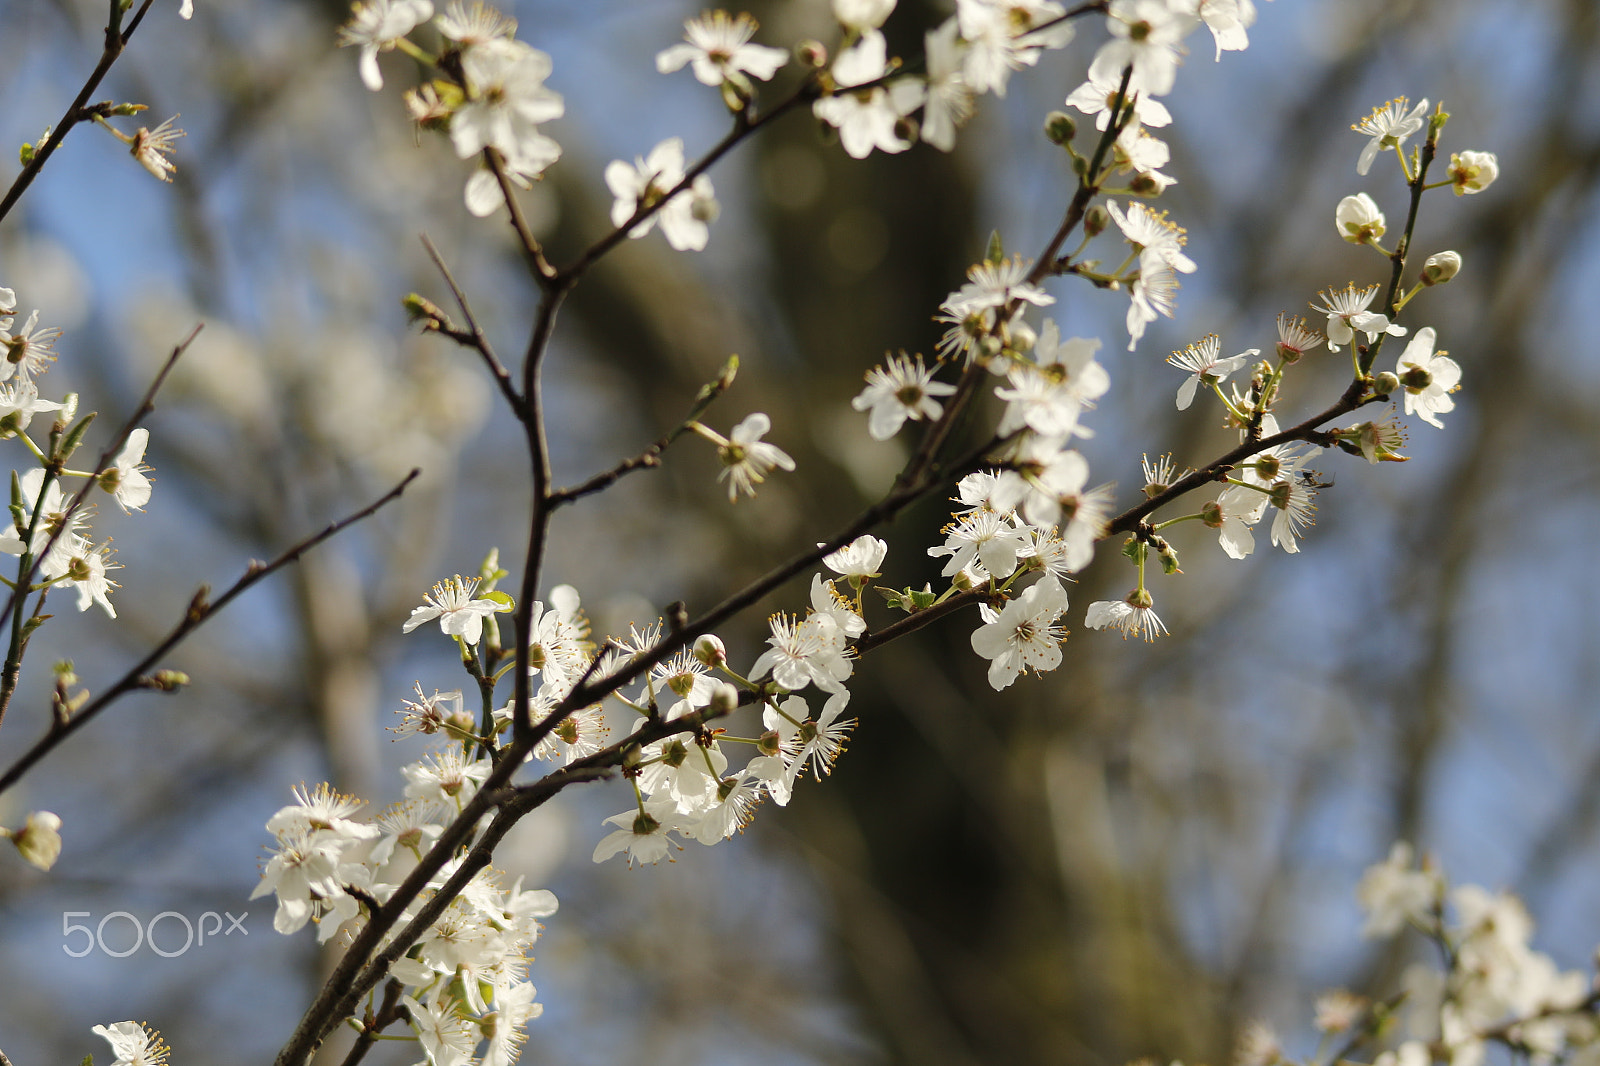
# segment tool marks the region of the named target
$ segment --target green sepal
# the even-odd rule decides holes
[[[489,550],[479,568],[478,575],[481,583],[482,593],[486,598],[492,590],[495,583],[509,575],[508,571],[499,566],[499,549],[496,547]]]
[[[11,492],[9,508],[17,531],[20,535],[26,532],[28,524],[26,511],[23,502],[20,486],[19,476],[14,469],[11,475]]]
[[[81,419],[69,430],[56,453],[56,458],[65,461],[81,444],[82,440],[90,425],[96,417],[97,412],[90,412]]]
[[[985,258],[989,264],[997,265],[1004,261],[1004,255],[1002,241],[998,230],[993,230],[991,234],[988,243]]]

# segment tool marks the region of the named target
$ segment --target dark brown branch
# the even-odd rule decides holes
[[[482,154],[495,177],[508,210],[511,222],[531,272],[541,287],[549,288],[557,278],[555,268],[550,264],[540,244],[534,236],[522,210],[514,187],[499,151],[491,147],[484,149]]]
[[[402,1020],[403,1015],[398,1006],[404,986],[398,979],[391,979],[385,987],[383,999],[376,1013],[369,1010],[354,1044],[342,1061],[341,1066],[356,1066],[376,1042],[377,1034],[395,1022]]]

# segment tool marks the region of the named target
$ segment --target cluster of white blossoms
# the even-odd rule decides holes
[[[1244,48],[1257,12],[1250,0],[1109,0],[1106,40],[1065,105],[1093,119],[1102,136],[1088,156],[1073,147],[1078,121],[1059,111],[1046,122],[1047,137],[1070,155],[1078,188],[1060,235],[1036,262],[1004,254],[999,238],[937,310],[945,329],[933,355],[889,354],[852,402],[875,440],[890,441],[916,422],[929,427],[907,472],[949,458],[940,452],[955,413],[989,386],[1001,408],[990,443],[963,465],[951,520],[925,554],[943,560],[944,589],[877,586],[890,547],[868,534],[823,555],[803,610],[772,615],[765,647],[741,674],[716,635],[680,640],[683,616],[593,640],[576,591],[563,584],[525,608],[525,648],[504,648],[499,617],[518,605],[494,585],[506,575],[493,552],[475,577],[441,579],[402,626],[408,634],[436,622],[482,693],[475,711],[461,690],[415,690],[395,731],[436,738],[442,746],[403,768],[405,802],[369,822],[354,819],[359,804],[320,787],[270,819],[277,844],[255,895],[276,894],[280,932],[318,923],[320,940],[359,929],[462,812],[474,817],[520,785],[477,796],[487,781],[507,782],[506,753],[561,764],[560,775],[620,774],[633,794],[628,809],[606,819],[592,858],[654,864],[693,842],[711,847],[746,827],[764,800],[787,805],[802,777],[829,774],[857,723],[847,715],[858,651],[918,612],[977,607],[971,643],[996,691],[1061,664],[1069,584],[1113,528],[1132,533],[1121,550],[1139,576],[1127,597],[1089,604],[1084,624],[1150,640],[1166,632],[1146,583],[1147,562],[1178,574],[1178,557],[1160,531],[1191,518],[1216,531],[1224,553],[1239,560],[1254,551],[1254,527],[1272,511],[1271,542],[1294,553],[1315,511],[1314,455],[1334,445],[1373,462],[1403,460],[1394,412],[1352,427],[1281,432],[1276,411],[1286,370],[1318,350],[1350,346],[1361,406],[1400,393],[1406,410],[1437,426],[1461,375],[1421,328],[1390,371],[1373,372],[1377,345],[1408,332],[1390,320],[1421,288],[1448,280],[1461,265],[1453,252],[1430,258],[1416,288],[1372,311],[1378,286],[1328,290],[1315,312],[1327,316],[1326,334],[1285,313],[1271,358],[1256,348],[1228,355],[1213,334],[1167,360],[1183,372],[1178,408],[1210,392],[1239,436],[1241,456],[1194,479],[1168,456],[1144,463],[1146,509],[1115,520],[1111,485],[1093,486],[1078,441],[1094,435],[1085,418],[1111,387],[1096,338],[1069,336],[1041,311],[1056,304],[1045,280],[1074,273],[1104,289],[1127,289],[1129,351],[1157,317],[1173,315],[1179,275],[1196,272],[1184,230],[1146,202],[1172,184],[1167,146],[1150,132],[1173,122],[1159,98],[1172,91],[1188,35],[1206,25],[1220,53]],[[896,0],[833,0],[839,43],[799,42],[791,51],[756,42],[756,21],[717,10],[687,21],[683,39],[655,55],[659,73],[684,71],[718,92],[736,122],[731,138],[696,163],[676,136],[604,169],[614,228],[589,255],[658,229],[675,250],[704,249],[718,208],[707,170],[733,142],[797,102],[808,102],[851,157],[908,151],[920,140],[948,152],[980,93],[1005,94],[1010,75],[1069,42],[1078,15],[1054,0],[958,0],[955,13],[926,35],[922,63],[891,58],[882,28]],[[431,0],[364,0],[341,32],[369,88],[381,88],[380,55],[398,49],[436,73],[405,96],[412,117],[483,167],[467,184],[467,206],[485,216],[560,158],[560,148],[540,127],[563,114],[547,55],[515,40],[515,23],[481,2],[453,2],[436,18]],[[524,978],[527,952],[555,901],[481,874],[394,968],[414,1031],[432,1063],[507,1062],[536,1006]],[[795,468],[765,413],[751,413],[724,436],[699,418],[732,379],[733,364],[661,445],[593,480],[599,487],[654,460],[683,431],[715,445],[730,501],[753,495],[773,471]],[[1399,100],[1357,128],[1370,139],[1358,167],[1365,174],[1378,153],[1393,147],[1409,184],[1420,163],[1403,146],[1429,122]],[[1386,220],[1366,193],[1347,198],[1334,213],[1341,237],[1380,249]],[[1475,193],[1498,173],[1487,153],[1460,153],[1443,185]],[[1208,481],[1224,486],[1199,512],[1155,524],[1146,515]],[[774,80],[794,55],[805,80],[783,104],[761,112],[756,83]],[[493,696],[497,684],[521,662],[525,708]],[[1119,243],[1110,270],[1082,253],[1103,232]],[[869,627],[869,588],[901,615],[888,627]],[[455,853],[430,882],[434,893],[463,859]],[[1066,233],[1081,224],[1083,244],[1062,255]],[[739,707],[751,706],[749,736],[736,735]],[[527,243],[545,280],[562,277]],[[434,52],[411,38],[430,25]],[[590,489],[551,494],[563,502]]]
[[[560,145],[539,127],[564,115],[564,98],[544,84],[552,71],[550,56],[516,39],[516,22],[483,3],[455,0],[436,18],[431,0],[367,0],[354,4],[352,20],[340,29],[340,44],[360,49],[359,68],[364,85],[375,92],[384,86],[378,55],[397,49],[436,70],[438,77],[405,93],[407,110],[420,127],[446,132],[459,159],[479,159],[482,165],[466,183],[466,205],[475,215],[488,216],[504,203],[499,181],[488,162],[498,162],[507,181],[526,188],[562,155]],[[408,36],[430,22],[438,37],[437,52],[427,51]]]
[[[989,92],[1004,97],[1011,72],[1036,64],[1044,51],[1065,47],[1076,34],[1066,7],[1054,0],[958,0],[956,13],[925,35],[924,70],[902,74],[889,56],[881,27],[896,6],[894,0],[833,0],[833,12],[845,32],[845,45],[828,69],[833,92],[814,103],[814,114],[836,128],[847,153],[861,159],[874,151],[903,152],[919,139],[945,152],[954,149],[957,128],[973,113],[975,96]],[[1140,118],[1125,129],[1117,144],[1123,164],[1142,173],[1154,172],[1168,158],[1164,144],[1145,144],[1144,125],[1164,125],[1171,117],[1153,98],[1170,92],[1187,35],[1204,22],[1213,32],[1219,52],[1246,47],[1245,29],[1256,19],[1252,0],[1113,0],[1106,15],[1110,38],[1097,52],[1086,83],[1068,101],[1090,113],[1105,113],[1128,66],[1133,69],[1128,91],[1144,101]]]
[[[483,766],[466,762],[455,748],[405,767],[407,799],[366,822],[354,817],[365,804],[324,786],[295,790],[296,802],[279,810],[266,824],[278,843],[251,898],[273,893],[277,901],[274,929],[291,934],[310,921],[318,922],[320,942],[339,934],[354,935],[366,920],[366,905],[387,901],[484,777]],[[487,867],[479,871],[389,972],[405,986],[401,1001],[418,1040],[435,1066],[505,1066],[516,1061],[526,1022],[543,1011],[526,976],[530,952],[541,931],[539,920],[556,912],[558,902],[548,890],[524,890],[520,878],[507,887],[501,874]],[[427,903],[458,867],[448,863],[404,912],[402,923]]]
[[[111,561],[110,539],[97,543],[89,537],[92,508],[63,491],[63,478],[94,479],[96,487],[110,495],[125,513],[143,509],[152,496],[152,484],[143,458],[149,431],[136,427],[107,467],[96,471],[75,470],[65,465],[81,442],[93,416],[78,417],[78,396],[69,392],[60,402],[41,398],[38,381],[55,363],[60,329],[39,325],[40,311],[32,310],[19,324],[15,291],[0,287],[0,439],[16,441],[28,451],[31,464],[24,472],[12,469],[9,520],[0,530],[0,552],[19,558],[16,575],[0,580],[19,599],[38,593],[32,616],[38,622],[45,597],[54,587],[73,592],[80,612],[98,603],[112,619],[117,615],[108,595],[117,585],[107,575],[119,565]],[[61,855],[61,818],[51,811],[33,811],[19,828],[0,827],[0,837],[10,840],[23,860],[41,870],[49,870]],[[168,1051],[156,1034],[131,1021],[93,1029],[112,1043],[117,1062],[161,1066]],[[68,663],[56,667],[57,711],[63,718],[77,708],[88,695],[67,693],[76,680]],[[44,447],[29,434],[35,414],[55,413]],[[7,614],[6,620],[14,625],[21,616]],[[12,660],[5,671],[14,677]],[[26,646],[14,640],[14,650]]]
[[[1234,1060],[1241,1066],[1324,1066],[1326,1049],[1342,1044],[1337,1061],[1353,1061],[1357,1048],[1372,1048],[1374,1066],[1475,1066],[1488,1060],[1493,1045],[1511,1052],[1514,1061],[1585,1066],[1600,1060],[1600,980],[1579,971],[1562,971],[1550,956],[1530,948],[1534,925],[1522,901],[1508,892],[1494,893],[1474,884],[1452,887],[1431,858],[1417,865],[1411,846],[1396,842],[1387,860],[1369,868],[1357,887],[1357,899],[1366,914],[1365,937],[1390,938],[1409,926],[1436,943],[1445,966],[1415,962],[1402,971],[1396,996],[1375,1002],[1344,990],[1332,990],[1317,998],[1314,1025],[1323,1038],[1316,1054],[1301,1058],[1290,1055],[1271,1026],[1258,1022],[1244,1028]]]
[[[96,543],[89,537],[90,508],[74,507],[62,487],[62,478],[89,478],[95,472],[64,469],[58,475],[49,469],[50,454],[27,433],[36,413],[55,412],[53,438],[66,434],[67,452],[80,440],[88,419],[77,423],[77,395],[68,393],[60,402],[42,399],[36,380],[54,363],[59,329],[39,326],[39,312],[34,309],[18,327],[14,290],[0,287],[0,439],[15,439],[27,449],[35,464],[24,472],[13,471],[11,522],[0,528],[0,553],[39,561],[37,577],[44,579],[29,589],[62,588],[75,592],[79,612],[98,603],[111,618],[117,615],[108,595],[117,586],[107,575],[120,564],[113,563],[109,540]],[[97,483],[127,513],[142,509],[151,497],[151,483],[143,457],[148,441],[148,430],[135,428],[109,466],[98,473]]]

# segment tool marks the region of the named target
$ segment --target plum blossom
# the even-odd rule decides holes
[[[1066,8],[1052,0],[958,0],[957,15],[961,37],[970,44],[964,62],[963,79],[973,92],[993,92],[1003,98],[1011,71],[1036,64],[1043,49],[1066,47],[1076,32],[1070,21],[1060,20]]]
[[[1054,576],[1046,576],[996,612],[986,604],[979,605],[985,624],[972,634],[971,644],[975,652],[991,661],[986,679],[996,691],[1009,687],[1026,667],[1041,673],[1055,669],[1062,660],[1060,645],[1065,636],[1056,623],[1068,605],[1066,591]]]
[[[1392,935],[1408,922],[1422,922],[1442,900],[1445,884],[1438,872],[1425,863],[1421,869],[1413,869],[1414,854],[1410,845],[1404,842],[1395,842],[1386,861],[1367,868],[1356,890],[1357,899],[1367,916],[1362,936],[1383,937]]]
[[[151,497],[151,484],[147,474],[149,469],[142,461],[149,437],[148,429],[140,427],[132,431],[110,467],[100,476],[99,486],[111,494],[125,513],[142,509]]]
[[[512,610],[510,599],[473,598],[472,594],[478,583],[478,578],[467,579],[457,576],[436,583],[422,606],[415,608],[403,626],[403,632],[408,633],[428,621],[439,619],[442,632],[449,636],[460,638],[470,645],[476,645],[481,639],[483,620],[492,614]]]
[[[973,91],[966,81],[963,71],[967,45],[959,36],[957,20],[953,17],[925,35],[925,51],[927,67],[926,95],[920,133],[922,140],[945,152],[953,151],[957,128],[973,114]]]
[[[1406,415],[1415,414],[1437,428],[1444,428],[1438,415],[1451,411],[1455,406],[1450,394],[1459,388],[1461,373],[1459,365],[1442,351],[1434,351],[1435,331],[1431,326],[1418,331],[1399,358],[1396,371],[1405,392],[1404,407]]]
[[[1094,629],[1112,628],[1122,630],[1124,638],[1134,634],[1149,643],[1168,631],[1153,609],[1153,602],[1148,592],[1141,588],[1134,590],[1125,600],[1109,601],[1097,601],[1091,604],[1086,614],[1085,624]]]
[[[50,811],[36,811],[28,814],[22,828],[13,830],[0,827],[0,838],[9,838],[23,859],[38,869],[48,871],[58,859],[62,846],[59,830],[62,824],[60,817]]]
[[[1381,149],[1401,146],[1407,138],[1421,129],[1426,121],[1423,115],[1430,104],[1426,97],[1408,111],[1409,98],[1401,96],[1377,108],[1365,119],[1351,127],[1353,131],[1369,136],[1370,140],[1363,148],[1357,167],[1358,174],[1365,177]]]
[[[633,166],[621,160],[611,162],[605,169],[605,182],[615,197],[610,216],[614,226],[623,226],[639,212],[656,208],[670,195],[671,199],[635,224],[629,232],[630,239],[643,237],[659,222],[663,233],[672,247],[679,250],[699,250],[705,247],[708,237],[707,223],[715,218],[718,210],[709,176],[698,174],[688,188],[674,192],[685,178],[685,159],[682,139],[674,137],[657,144],[646,157],[636,157]]]
[[[1126,212],[1114,201],[1108,201],[1106,209],[1127,240],[1139,254],[1142,272],[1163,264],[1176,272],[1193,273],[1198,266],[1182,251],[1187,242],[1187,231],[1169,220],[1165,211],[1158,211],[1141,202],[1131,201]]]
[[[170,1050],[157,1031],[137,1022],[129,1020],[105,1025],[94,1025],[90,1031],[110,1043],[115,1058],[111,1066],[166,1066]]]
[[[1406,328],[1390,322],[1386,315],[1367,311],[1379,288],[1376,284],[1359,289],[1352,282],[1343,290],[1330,290],[1319,293],[1324,302],[1323,306],[1312,305],[1314,310],[1327,313],[1326,333],[1329,350],[1336,351],[1353,340],[1356,331],[1366,334],[1369,343],[1381,335],[1402,336],[1407,333]]]
[[[888,440],[898,432],[906,420],[936,420],[944,410],[934,397],[953,394],[957,388],[953,385],[932,381],[933,370],[924,367],[920,354],[914,360],[903,353],[899,356],[888,356],[884,367],[876,367],[867,373],[865,389],[851,401],[856,411],[870,411],[868,429],[874,440]]]
[[[1111,80],[1092,77],[1072,92],[1064,102],[1085,114],[1096,116],[1096,129],[1104,131],[1108,126],[1112,117],[1111,108],[1116,99],[1121,84],[1120,74]],[[1172,116],[1165,106],[1151,96],[1129,93],[1124,102],[1133,104],[1134,110],[1133,122],[1146,127],[1160,128],[1171,124]]]
[[[758,657],[749,674],[751,680],[758,680],[770,672],[774,681],[782,688],[793,691],[814,683],[821,690],[834,694],[844,690],[843,682],[851,676],[853,668],[845,633],[829,614],[813,614],[800,621],[781,613],[770,618],[769,649]]]
[[[598,864],[616,855],[626,853],[630,864],[654,864],[667,857],[671,848],[675,846],[666,834],[682,827],[685,823],[669,797],[647,800],[639,809],[623,812],[606,819],[605,823],[621,827],[598,842],[592,860]]]
[[[832,7],[835,18],[845,28],[858,31],[875,30],[881,27],[896,5],[896,0],[833,0]]]
[[[1061,339],[1055,321],[1046,319],[1034,348],[1034,362],[1014,361],[1007,372],[1009,386],[996,389],[996,396],[1009,404],[997,428],[997,434],[1003,436],[1025,427],[1041,435],[1053,437],[1092,436],[1092,431],[1078,424],[1079,414],[1106,393],[1110,383],[1109,374],[1093,359],[1100,346],[1099,339],[1084,338]]]
[[[724,466],[718,480],[728,480],[729,503],[736,502],[741,493],[754,498],[756,488],[774,468],[792,471],[795,467],[794,460],[778,446],[760,440],[771,427],[769,416],[756,411],[737,424],[726,439],[702,427],[699,431],[718,444],[719,458]]]
[[[951,313],[965,315],[993,308],[1003,308],[1013,300],[1038,306],[1048,306],[1056,300],[1029,278],[1033,262],[1018,257],[998,262],[987,261],[971,266],[968,271],[968,282],[946,299],[940,308]]]
[[[1131,65],[1133,69],[1129,82],[1130,91],[1160,96],[1171,91],[1183,52],[1182,41],[1193,24],[1193,16],[1183,14],[1164,0],[1113,0],[1109,7],[1107,24],[1111,37],[1097,52],[1089,70],[1090,80],[1120,82],[1123,69]]]
[[[899,134],[900,121],[923,103],[925,92],[922,82],[913,78],[897,78],[887,85],[874,84],[872,88],[856,90],[851,87],[877,82],[890,72],[885,39],[879,30],[870,29],[863,32],[859,40],[836,58],[832,70],[833,79],[838,88],[836,92],[815,101],[813,111],[817,117],[837,128],[841,144],[852,158],[865,158],[874,148],[887,153],[903,152],[912,142]]]
[[[1210,387],[1218,384],[1259,354],[1259,349],[1250,349],[1240,354],[1224,358],[1220,356],[1220,338],[1215,334],[1210,334],[1197,343],[1189,345],[1181,352],[1174,352],[1165,360],[1170,364],[1191,373],[1180,387],[1176,401],[1177,409],[1186,410],[1192,403],[1198,389],[1203,384]]]
[[[867,579],[879,576],[879,570],[886,555],[888,546],[884,541],[871,535],[863,535],[844,547],[824,557],[822,562],[831,569],[845,577]]]
[[[358,66],[363,85],[375,92],[382,89],[383,82],[377,59],[380,52],[393,50],[401,39],[433,15],[432,0],[359,0],[354,4],[351,20],[339,29],[339,46],[358,46],[360,50]]]
[[[726,11],[715,10],[685,22],[685,43],[675,44],[656,55],[657,71],[664,74],[676,71],[689,64],[697,80],[708,86],[718,86],[731,81],[737,83],[745,73],[761,80],[769,80],[788,59],[788,53],[782,49],[750,43],[759,23],[744,12],[731,18]]]
[[[537,129],[538,125],[561,117],[564,113],[564,98],[544,85],[553,68],[548,55],[514,39],[494,38],[469,47],[462,55],[461,62],[468,97],[450,118],[450,135],[458,158],[466,159],[490,147],[499,151],[511,168],[527,175],[537,175],[560,157],[560,145]]]

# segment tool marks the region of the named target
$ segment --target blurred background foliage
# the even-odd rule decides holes
[[[1362,944],[1352,886],[1397,837],[1434,851],[1452,877],[1525,892],[1559,963],[1582,966],[1599,936],[1596,582],[1584,544],[1595,521],[1600,353],[1587,317],[1600,284],[1600,14],[1592,0],[1287,0],[1262,4],[1250,50],[1215,62],[1201,32],[1171,98],[1175,185],[1163,198],[1201,268],[1133,355],[1124,352],[1124,296],[1056,282],[1064,334],[1098,337],[1114,383],[1083,446],[1095,475],[1135,499],[1143,451],[1197,466],[1227,444],[1214,407],[1173,410],[1177,376],[1160,357],[1214,330],[1228,351],[1271,346],[1277,312],[1305,313],[1318,290],[1385,277],[1384,264],[1331,232],[1336,199],[1366,189],[1397,219],[1404,200],[1389,162],[1358,179],[1353,121],[1401,93],[1446,103],[1445,148],[1497,151],[1503,176],[1481,197],[1428,196],[1414,250],[1459,249],[1467,268],[1407,308],[1407,326],[1432,325],[1466,376],[1444,433],[1418,424],[1400,467],[1326,456],[1318,523],[1293,559],[1264,546],[1241,564],[1179,527],[1185,573],[1153,588],[1173,636],[1151,646],[1075,632],[1061,670],[995,695],[967,644],[975,618],[948,621],[864,660],[852,688],[860,726],[836,773],[725,846],[642,871],[587,861],[603,817],[631,802],[620,784],[563,796],[530,820],[498,865],[562,898],[534,971],[548,1013],[532,1026],[524,1063],[1117,1064],[1139,1055],[1223,1062],[1244,1019],[1266,1017],[1305,1051],[1313,995],[1337,983],[1384,995],[1411,949]],[[424,480],[383,516],[311,555],[173,657],[196,681],[178,697],[137,696],[34,772],[0,818],[48,807],[64,816],[66,852],[51,875],[0,862],[0,1044],[18,1066],[104,1054],[89,1025],[134,1016],[163,1029],[179,1063],[263,1061],[284,1040],[325,963],[308,934],[277,938],[254,888],[268,818],[296,782],[328,779],[381,805],[399,797],[397,766],[418,751],[383,732],[411,687],[456,688],[450,645],[425,631],[400,642],[400,623],[432,582],[520,542],[529,484],[514,427],[467,355],[407,329],[397,300],[409,290],[449,303],[417,237],[431,235],[502,352],[520,352],[536,301],[502,220],[476,221],[460,205],[466,167],[404,119],[407,61],[385,57],[386,91],[367,94],[333,35],[348,9],[326,0],[199,0],[191,24],[162,0],[104,91],[183,118],[176,184],[162,188],[92,127],[75,132],[0,235],[0,281],[68,331],[46,391],[76,388],[110,420],[126,416],[154,365],[197,320],[206,326],[150,421],[157,492],[148,514],[110,524],[123,562],[117,624],[67,611],[40,634],[0,744],[6,763],[44,726],[49,661],[73,656],[87,686],[103,685],[178,617],[198,582],[218,584],[422,467]],[[702,609],[776,555],[822,539],[890,482],[902,444],[874,444],[847,402],[884,351],[932,351],[935,308],[998,229],[1009,252],[1037,253],[1069,197],[1067,159],[1040,135],[1042,119],[1078,83],[1103,30],[1086,23],[1075,43],[984,101],[957,149],[851,161],[803,115],[786,119],[713,172],[723,212],[704,254],[674,254],[655,234],[604,259],[564,310],[547,377],[558,482],[570,483],[631,453],[674,423],[731,351],[742,357],[740,380],[709,418],[722,429],[761,409],[800,468],[730,509],[708,448],[687,440],[655,471],[562,514],[548,580],[576,584],[599,633],[649,621],[671,599]],[[652,64],[698,7],[662,0],[521,1],[521,37],[551,54],[568,114],[550,127],[565,154],[524,204],[559,263],[606,229],[602,167],[679,134],[692,157],[722,133],[717,94]],[[98,56],[100,2],[0,1],[0,140],[14,148],[56,118]],[[248,930],[172,958],[63,955],[61,913],[249,911]],[[885,582],[921,587],[945,508],[928,503],[893,524]],[[763,0],[761,41],[831,40],[826,3]],[[1319,357],[1291,380],[1287,415],[1320,409],[1341,385],[1345,360]],[[1110,544],[1072,592],[1073,609],[1126,592],[1132,577]],[[903,56],[946,9],[905,0],[886,29]],[[765,633],[758,615],[725,634],[737,663],[751,661]],[[769,608],[802,604],[798,582]]]

